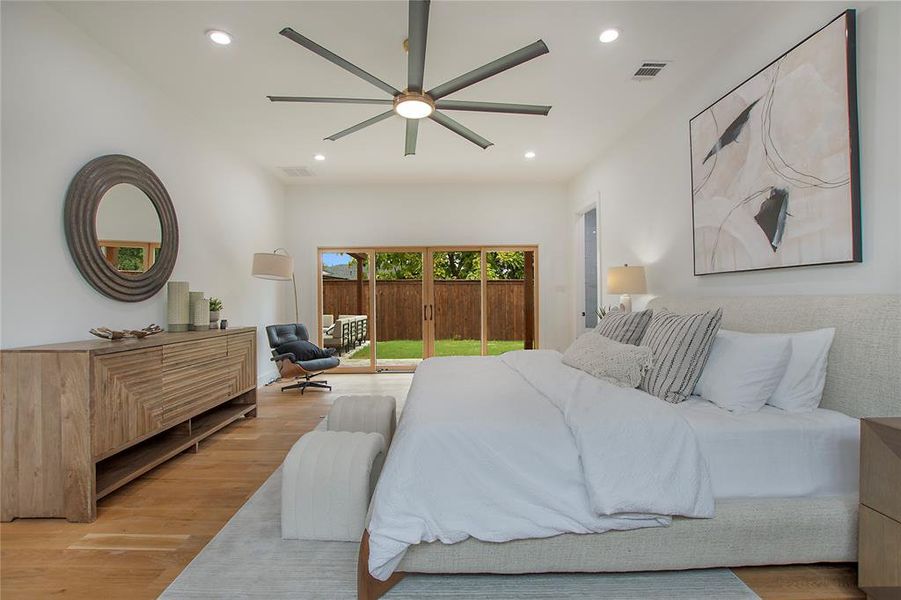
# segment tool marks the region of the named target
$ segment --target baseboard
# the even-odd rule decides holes
[[[257,387],[262,387],[279,377],[277,369],[273,367],[273,368],[260,372],[257,379]]]

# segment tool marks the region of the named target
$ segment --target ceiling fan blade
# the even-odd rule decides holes
[[[400,94],[400,91],[378,78],[360,68],[288,27],[278,32],[283,36],[293,41],[342,68],[363,79],[393,96]]]
[[[544,105],[535,105],[470,101],[441,100],[436,103],[436,107],[443,110],[453,110],[483,112],[532,115],[539,115],[546,116],[552,107]]]
[[[358,124],[327,137],[323,139],[334,141],[372,125],[388,118],[395,114],[393,110],[389,110]]]
[[[393,100],[389,99],[375,99],[353,98],[321,97],[306,97],[284,96],[266,96],[272,102],[318,103],[355,104],[393,105]]]
[[[427,92],[432,99],[436,100],[493,76],[549,52],[548,48],[541,39],[527,46],[462,75]]]
[[[423,83],[430,2],[426,0],[409,0],[408,32],[408,91],[422,92]]]
[[[419,123],[419,119],[408,119],[406,123],[405,144],[405,156],[415,155],[417,142]]]
[[[494,144],[453,119],[437,111],[435,111],[428,117],[436,122],[484,149]]]

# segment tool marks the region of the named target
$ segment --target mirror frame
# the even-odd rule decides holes
[[[71,181],[66,196],[64,214],[64,225],[68,247],[78,269],[88,283],[107,297],[126,302],[138,302],[152,297],[166,284],[174,267],[178,250],[178,224],[171,198],[160,180],[150,168],[136,159],[127,155],[113,154],[98,157],[85,164]],[[103,256],[97,244],[96,219],[101,200],[109,189],[120,183],[129,183],[144,192],[154,207],[160,220],[161,234],[159,258],[148,271],[136,274],[119,272]]]

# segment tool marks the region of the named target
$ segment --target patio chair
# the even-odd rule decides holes
[[[331,327],[324,332],[323,339],[323,344],[326,348],[335,350],[336,352],[343,353],[346,347],[347,333],[346,319],[339,318],[335,320]]]

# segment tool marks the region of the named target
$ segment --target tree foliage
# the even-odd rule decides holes
[[[481,253],[477,251],[447,251],[434,254],[434,277],[438,280],[479,280],[481,276]],[[423,256],[419,253],[390,252],[376,254],[376,271],[378,280],[421,280],[423,273]],[[512,252],[487,252],[487,275],[489,280],[515,280],[524,278],[524,253],[520,251]],[[350,257],[348,264],[355,265],[356,260]]]
[[[144,265],[143,248],[119,247],[117,255],[118,263],[117,268],[121,271],[143,271]]]
[[[422,256],[420,253],[376,253],[376,264],[377,280],[421,280],[423,271]]]

